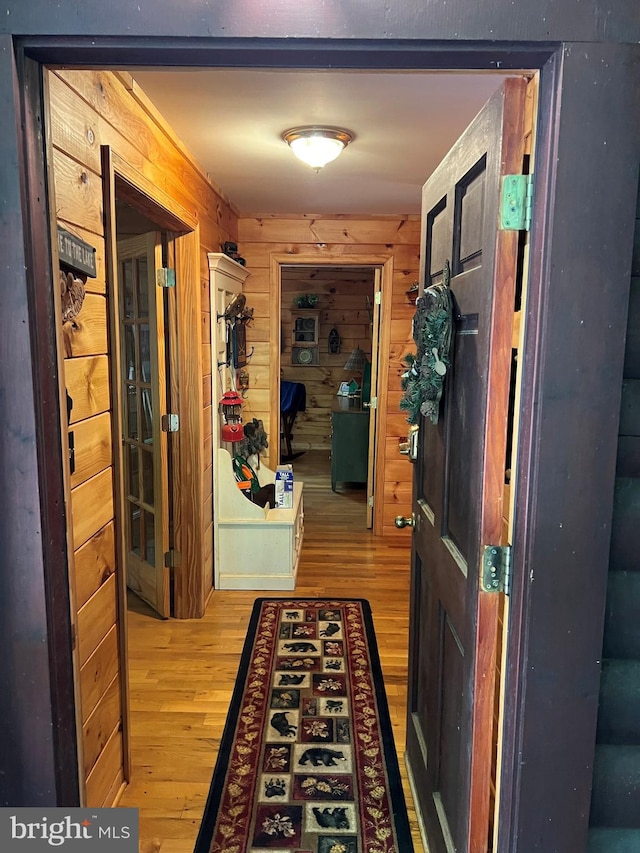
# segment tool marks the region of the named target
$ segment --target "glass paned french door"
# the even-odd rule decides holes
[[[120,326],[122,384],[124,395],[122,410],[124,456],[125,520],[127,586],[163,616],[169,616],[169,580],[163,560],[168,547],[168,486],[166,433],[161,428],[161,416],[166,413],[165,360],[165,343],[163,290],[156,285],[156,271],[161,265],[160,235],[152,232],[118,242],[118,259],[121,315]]]

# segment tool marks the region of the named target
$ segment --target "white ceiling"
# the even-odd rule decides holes
[[[421,186],[488,98],[500,86],[503,76],[485,73],[381,72],[314,70],[195,69],[133,70],[132,75],[206,172],[242,214],[419,214]],[[356,137],[339,158],[317,173],[296,159],[280,137],[286,129],[308,123],[344,127]]]

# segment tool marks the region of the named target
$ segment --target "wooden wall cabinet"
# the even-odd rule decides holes
[[[291,361],[292,365],[306,366],[319,364],[319,322],[320,312],[316,309],[300,309],[291,311],[292,323],[292,340]]]

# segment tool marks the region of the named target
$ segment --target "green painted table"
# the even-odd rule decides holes
[[[369,408],[363,408],[360,398],[336,397],[332,409],[331,487],[335,491],[337,482],[367,483],[368,476]]]

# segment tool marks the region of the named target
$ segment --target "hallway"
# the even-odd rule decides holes
[[[132,779],[119,804],[140,809],[140,853],[191,853],[209,786],[253,600],[268,593],[233,591],[214,592],[203,620],[159,620],[136,598],[129,605],[129,666],[131,711]],[[405,733],[410,536],[393,540],[373,537],[365,526],[365,489],[348,487],[334,494],[330,488],[328,454],[308,451],[294,463],[295,475],[304,479],[305,535],[295,596],[366,597],[371,603],[397,750],[402,755]],[[404,780],[416,853],[423,853],[408,786]]]

